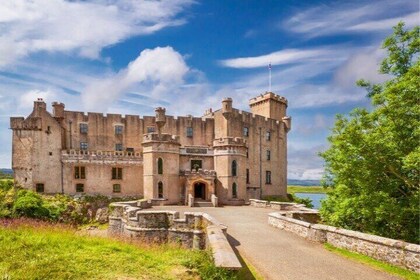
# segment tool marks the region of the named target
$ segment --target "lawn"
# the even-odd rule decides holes
[[[65,226],[59,225],[52,226],[42,222],[35,222],[30,220],[20,221],[0,220],[0,279],[7,279],[232,279],[236,276],[225,270],[217,268],[213,264],[210,253],[206,251],[193,251],[167,245],[163,246],[129,243],[123,240],[85,236],[79,235],[75,230]]]
[[[321,186],[301,186],[289,185],[287,188],[287,192],[290,193],[294,194],[295,193],[327,193],[331,190],[329,189],[327,189]]]

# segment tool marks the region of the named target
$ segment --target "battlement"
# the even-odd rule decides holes
[[[249,104],[251,107],[257,104],[257,103],[261,103],[271,100],[285,104],[287,107],[288,102],[286,98],[276,94],[272,92],[267,92],[265,93],[260,95],[249,100]]]
[[[10,128],[13,130],[42,130],[42,121],[40,117],[31,117],[26,119],[26,120],[22,117],[11,117],[10,120]]]

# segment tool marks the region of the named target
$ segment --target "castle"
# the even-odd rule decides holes
[[[11,117],[10,124],[13,133],[12,164],[15,182],[25,188],[45,193],[86,194],[97,194],[119,196],[140,196],[152,200],[154,204],[187,204],[192,206],[199,201],[206,201],[215,205],[241,205],[249,199],[265,196],[286,196],[287,180],[287,134],[291,127],[291,118],[286,116],[287,100],[271,92],[267,92],[249,100],[251,113],[232,108],[232,98],[223,99],[222,108],[216,111],[207,110],[202,117],[185,116],[181,117],[167,116],[165,108],[155,108],[156,116],[144,116],[92,113],[87,113],[65,110],[64,103],[52,102],[53,114],[47,112],[46,103],[41,99],[35,100],[33,111],[27,118],[19,117]]]

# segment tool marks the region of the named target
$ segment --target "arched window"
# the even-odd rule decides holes
[[[233,160],[232,163],[232,176],[237,176],[237,164],[235,160]]]
[[[232,188],[232,198],[237,198],[237,187],[236,183],[233,183]]]
[[[158,183],[158,198],[163,198],[163,184],[160,180]]]
[[[158,158],[158,174],[163,174],[163,160],[162,158]]]

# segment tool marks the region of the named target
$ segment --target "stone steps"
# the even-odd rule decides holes
[[[214,207],[213,204],[209,201],[195,201],[194,203],[194,207]]]

